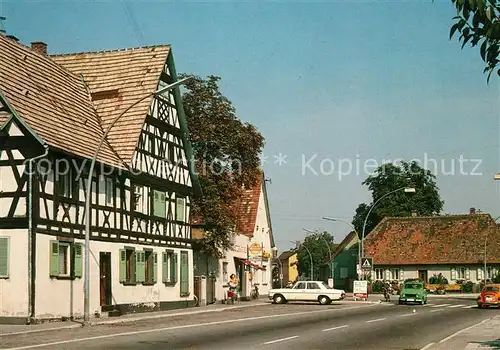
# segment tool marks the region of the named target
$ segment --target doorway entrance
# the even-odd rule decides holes
[[[100,252],[100,303],[101,307],[104,306],[112,305],[112,301],[111,278],[111,252]]]
[[[418,270],[418,275],[420,280],[425,281],[423,282],[428,283],[428,271],[426,270]]]

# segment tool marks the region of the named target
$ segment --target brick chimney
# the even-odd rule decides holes
[[[470,209],[470,215],[475,215],[476,213],[476,208],[472,207]]]
[[[47,44],[43,42],[31,42],[31,48],[32,50],[37,52],[40,54],[47,56]]]

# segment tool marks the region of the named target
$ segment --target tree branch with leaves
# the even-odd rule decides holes
[[[243,186],[253,186],[260,175],[260,157],[264,144],[264,138],[254,125],[248,123],[244,123],[237,117],[235,108],[229,99],[220,92],[218,84],[221,78],[212,75],[204,79],[198,76],[194,76],[186,82],[182,99],[193,149],[195,166],[203,193],[203,198],[194,198],[191,207],[191,217],[202,219],[204,228],[206,234],[195,245],[201,251],[216,257],[221,256],[221,251],[232,248],[232,236],[235,231],[238,213],[237,203],[242,194]],[[180,78],[188,76],[183,74]]]
[[[489,82],[491,75],[498,66],[500,62],[499,58],[500,42],[500,5],[498,0],[451,0],[457,11],[457,15],[453,18],[455,21],[450,30],[450,41],[455,33],[459,33],[459,42],[462,42],[462,49],[469,42],[473,48],[480,45],[480,54],[482,59],[486,64],[483,73],[488,73],[487,81]],[[500,67],[496,72],[500,77]]]

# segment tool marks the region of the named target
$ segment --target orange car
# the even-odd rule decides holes
[[[477,304],[479,308],[494,306],[500,307],[500,284],[487,284],[483,289],[477,299]]]

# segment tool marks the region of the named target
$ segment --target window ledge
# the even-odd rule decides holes
[[[64,280],[74,280],[75,278],[71,276],[67,275],[69,276],[50,276],[51,279]]]
[[[8,276],[0,276],[0,279],[10,279],[10,277]]]
[[[142,285],[149,286],[155,285],[157,283],[155,282],[143,282]]]
[[[165,282],[163,283],[167,286],[175,286],[176,282]]]
[[[121,284],[123,284],[125,286],[134,286],[138,284],[134,282],[121,282]]]
[[[187,293],[180,293],[180,297],[187,297],[191,294],[189,292]]]

